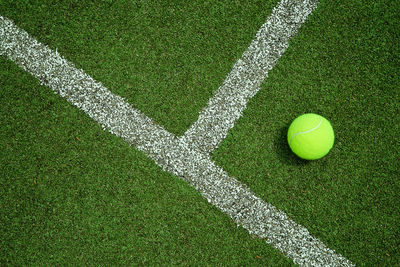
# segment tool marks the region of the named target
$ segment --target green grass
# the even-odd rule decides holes
[[[14,20],[18,25],[40,41],[59,51],[61,54],[96,80],[100,81],[111,91],[127,99],[131,104],[162,125],[169,131],[178,135],[183,134],[192,123],[196,121],[199,111],[222,83],[234,64],[246,49],[260,27],[265,21],[278,0],[264,0],[260,1],[242,0],[233,2],[229,0],[219,1],[215,3],[201,0],[191,1],[189,5],[183,1],[67,1],[35,0],[37,1],[5,1],[0,10],[0,14]]]
[[[322,1],[317,11],[301,30],[300,35],[291,42],[291,46],[279,61],[260,91],[250,102],[247,110],[214,155],[215,160],[229,173],[248,185],[259,196],[283,210],[299,223],[307,227],[313,235],[320,237],[326,244],[359,265],[374,266],[394,266],[400,264],[399,245],[399,220],[400,174],[398,133],[400,124],[399,91],[399,5],[386,5],[383,1],[365,2],[347,1]],[[308,162],[298,159],[291,153],[286,141],[286,133],[289,125],[296,116],[308,112],[318,113],[330,119],[336,134],[336,143],[328,156],[320,160]]]
[[[291,262],[277,251],[266,245],[265,241],[249,235],[247,231],[236,226],[231,219],[209,204],[198,192],[176,177],[163,171],[151,160],[121,139],[102,130],[100,126],[83,113],[52,92],[49,88],[40,86],[38,81],[18,68],[15,64],[0,57],[0,119],[2,123],[0,129],[0,210],[0,265],[109,265],[172,265],[207,264],[218,265],[226,263],[237,265],[259,265],[278,264],[287,265]]]
[[[400,7],[393,1],[323,1],[308,20],[262,86],[261,90],[249,103],[247,110],[212,157],[233,176],[247,184],[256,194],[284,211],[297,222],[307,227],[311,233],[356,264],[368,266],[394,266],[400,263],[399,207],[400,175],[398,132],[400,123],[399,69]],[[206,201],[193,189],[171,174],[164,172],[145,156],[119,138],[109,134],[84,114],[4,58],[0,56],[0,225],[0,265],[51,265],[55,264],[124,265],[136,263],[144,265],[176,264],[223,265],[290,265],[289,261],[262,240],[252,237]],[[42,42],[57,50],[70,61],[175,134],[182,134],[197,118],[198,113],[229,73],[233,64],[241,55],[277,1],[219,1],[215,3],[192,0],[188,6],[180,2],[152,1],[139,4],[105,1],[0,1],[0,15],[7,16]],[[286,129],[296,116],[307,112],[318,113],[330,119],[336,134],[336,143],[328,156],[318,161],[307,162],[294,157],[286,143]]]

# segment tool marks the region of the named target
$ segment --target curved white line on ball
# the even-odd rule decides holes
[[[321,117],[319,124],[313,128],[309,130],[303,132],[299,132],[293,135],[289,141],[289,146],[291,143],[291,142],[294,138],[295,137],[299,135],[309,133],[319,128],[322,123],[322,122],[323,121]]]

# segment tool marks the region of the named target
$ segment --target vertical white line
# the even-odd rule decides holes
[[[224,82],[209,101],[207,106],[200,113],[198,119],[186,132],[181,138],[185,140],[199,149],[207,153],[211,153],[226,136],[228,131],[233,127],[235,123],[241,116],[243,111],[246,107],[247,103],[259,90],[261,84],[275,64],[289,46],[289,41],[295,34],[308,17],[317,6],[317,0],[281,0],[273,10],[272,13],[259,30],[255,38],[239,60],[234,65],[232,70],[228,75]]]

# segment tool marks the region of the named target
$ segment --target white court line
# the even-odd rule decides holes
[[[273,10],[266,22],[260,28],[255,38],[239,60],[234,65],[232,70],[228,75],[224,82],[209,101],[207,106],[200,112],[198,120],[191,126],[181,138],[205,152],[210,153],[217,148],[218,144],[225,138],[229,130],[233,128],[234,124],[241,116],[243,111],[246,107],[247,102],[259,91],[261,84],[268,75],[269,70],[273,68],[275,64],[289,46],[289,41],[296,33],[306,19],[317,6],[317,0],[282,0]]]
[[[310,235],[307,229],[291,220],[287,215],[270,204],[255,196],[247,187],[228,175],[225,171],[213,163],[207,154],[193,149],[183,140],[177,138],[130,105],[122,98],[113,94],[100,83],[96,81],[55,52],[37,41],[26,32],[18,27],[8,19],[0,16],[0,55],[5,55],[20,67],[34,76],[44,85],[49,87],[56,93],[67,99],[72,104],[81,109],[106,129],[112,133],[125,139],[129,144],[133,144],[156,162],[159,166],[184,180],[194,187],[211,203],[230,216],[235,222],[254,234],[264,239],[299,265],[330,266],[353,266],[350,261],[330,249],[318,239]]]

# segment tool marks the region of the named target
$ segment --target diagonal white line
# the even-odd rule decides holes
[[[74,105],[81,109],[110,132],[125,139],[129,144],[133,144],[156,162],[159,166],[181,178],[197,189],[208,201],[230,216],[237,224],[242,226],[250,232],[264,239],[298,264],[303,265],[328,266],[352,266],[351,262],[329,248],[318,239],[310,235],[307,229],[291,220],[284,212],[280,211],[270,204],[255,196],[247,187],[228,175],[225,171],[213,163],[207,154],[193,149],[183,140],[176,138],[160,126],[153,123],[151,119],[132,107],[122,98],[113,94],[100,83],[95,81],[81,70],[77,70],[72,63],[67,61],[58,54],[28,35],[28,33],[20,29],[10,20],[0,16],[0,55],[5,55],[23,69],[30,73],[42,83]]]
[[[229,129],[233,128],[234,124],[241,116],[243,111],[246,107],[247,102],[259,91],[261,84],[268,75],[269,70],[273,68],[275,64],[289,46],[289,41],[296,33],[306,19],[316,7],[318,0],[282,0],[273,10],[269,17],[259,30],[255,38],[239,60],[234,65],[232,70],[228,75],[226,79],[216,92],[213,98],[210,99],[207,106],[200,113],[198,119],[186,132],[181,138],[205,152],[210,153],[217,148],[218,144],[225,138]]]

